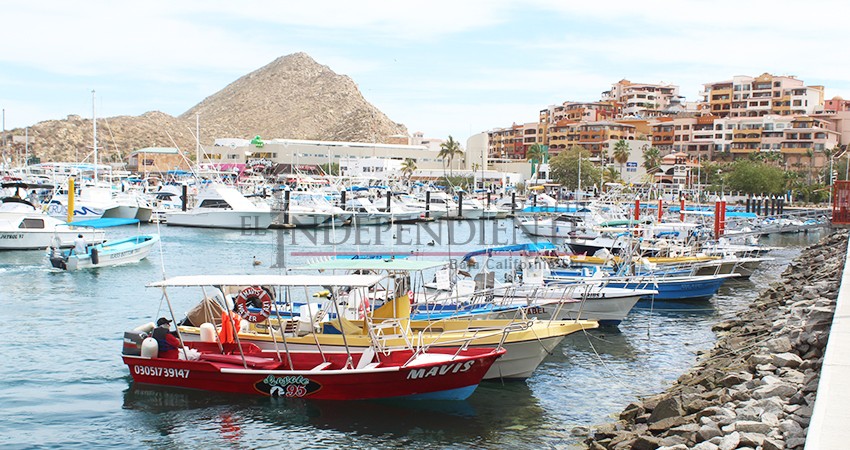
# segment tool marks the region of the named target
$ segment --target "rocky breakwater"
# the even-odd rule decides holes
[[[745,448],[770,450],[803,448],[819,381],[819,376],[833,315],[847,250],[847,231],[836,231],[802,252],[782,274],[782,281],[774,283],[734,319],[716,324],[713,329],[718,335],[718,341],[712,350],[699,355],[694,368],[680,377],[666,392],[631,403],[620,415],[617,422],[596,427],[585,442],[592,449],[694,449],[705,450]]]

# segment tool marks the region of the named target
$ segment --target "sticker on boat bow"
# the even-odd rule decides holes
[[[417,379],[445,375],[451,373],[465,372],[469,370],[475,362],[473,359],[462,363],[455,363],[432,367],[429,369],[412,369],[408,374],[407,379]]]
[[[269,374],[266,378],[255,384],[255,388],[262,393],[274,397],[283,397],[298,398],[307,396],[319,390],[322,385],[303,376],[289,376],[279,377]]]

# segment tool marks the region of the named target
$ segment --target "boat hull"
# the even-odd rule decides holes
[[[69,248],[74,246],[74,241],[79,234],[83,234],[84,238],[87,243],[97,243],[102,242],[105,238],[105,232],[97,230],[92,231],[88,230],[74,230],[62,231],[25,229],[10,231],[0,231],[0,250],[43,250],[54,243],[54,237],[59,239],[60,247],[65,248]]]
[[[272,221],[276,214],[271,212],[241,211],[230,210],[216,211],[189,211],[167,212],[165,215],[167,226],[176,226],[210,228],[241,229],[267,229],[271,225]]]
[[[376,365],[362,368],[343,368],[347,354],[291,354],[295,370],[288,368],[288,357],[275,364],[275,359],[252,357],[250,363],[262,362],[262,368],[244,367],[238,351],[230,355],[210,355],[202,353],[199,361],[151,358],[123,354],[123,358],[135,383],[175,387],[209,391],[276,397],[300,398],[322,400],[361,400],[393,398],[463,400],[471,394],[489,368],[505,350],[487,349],[469,349],[456,354],[438,349],[415,358],[408,364],[404,363],[414,355],[411,351],[393,352]],[[324,367],[323,358],[332,363]]]
[[[519,332],[509,333],[501,346],[507,351],[505,355],[497,360],[486,374],[483,379],[512,379],[521,380],[529,377],[547,355],[570,333],[598,326],[596,322],[548,322],[536,321],[535,328]],[[492,348],[500,343],[502,336],[502,332],[484,331],[489,324],[485,320],[460,321],[473,324],[467,331],[443,331],[444,327],[449,330],[454,326],[447,321],[423,322],[412,325],[412,345],[427,345],[431,348],[439,348],[445,351],[458,350],[458,342],[475,338],[470,348]],[[300,352],[318,352],[316,345],[317,339],[324,352],[343,352],[348,348],[352,354],[361,354],[372,344],[368,336],[358,335],[347,335],[345,340],[338,334],[319,334],[287,339],[285,347],[280,336],[274,340],[267,334],[239,334],[241,342],[251,342],[268,353],[286,350]],[[192,327],[180,327],[182,335],[186,341],[196,341],[200,339],[199,329]],[[404,344],[401,338],[392,337],[383,344],[392,347]],[[420,340],[419,332],[426,329]]]
[[[138,236],[101,245],[93,247],[98,250],[97,262],[95,264],[92,251],[84,255],[69,255],[64,258],[50,258],[51,267],[67,270],[75,270],[92,268],[113,266],[138,262],[147,257],[150,253],[153,247],[160,239],[156,236]]]

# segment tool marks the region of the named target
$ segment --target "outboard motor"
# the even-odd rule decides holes
[[[67,270],[66,260],[60,248],[55,247],[51,247],[49,259],[51,264],[53,268],[59,268],[57,269]]]

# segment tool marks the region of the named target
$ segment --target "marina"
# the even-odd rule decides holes
[[[764,287],[775,281],[785,265],[805,246],[818,241],[821,231],[763,236],[763,244],[777,248],[749,280],[730,280],[710,300],[670,309],[657,304],[639,305],[616,327],[603,327],[568,335],[524,382],[484,381],[466,401],[444,403],[418,402],[361,403],[345,406],[295,399],[269,399],[134,385],[118,354],[122,333],[165,313],[161,291],[141,286],[164,277],[197,273],[278,274],[285,268],[305,265],[328,251],[355,253],[369,248],[365,241],[380,239],[397,253],[462,254],[479,249],[479,229],[459,221],[441,221],[429,225],[455,237],[450,248],[434,249],[422,242],[413,245],[397,242],[399,234],[414,235],[419,224],[374,227],[357,242],[345,239],[346,228],[327,231],[336,247],[317,248],[308,230],[231,230],[177,227],[149,224],[110,230],[110,240],[137,233],[162,235],[162,255],[157,247],[150,257],[135,264],[73,272],[56,272],[46,267],[41,251],[0,253],[0,269],[5,283],[2,297],[6,306],[22,298],[49,300],[50,308],[30,308],[0,330],[1,340],[26,345],[28,356],[2,368],[0,437],[13,446],[67,446],[85,443],[90,446],[225,446],[258,447],[266,445],[270,433],[296,432],[308,442],[322,442],[322,446],[348,446],[353,432],[359,445],[384,449],[410,439],[421,447],[579,445],[589,427],[605,422],[634,398],[662,390],[692,365],[698,352],[710,349],[715,339],[711,326],[736,314]],[[515,230],[510,219],[489,223],[487,230]],[[52,360],[58,349],[73,358],[74,364],[55,364]],[[178,315],[193,304],[178,304]],[[92,444],[91,435],[100,436],[101,445]]]

